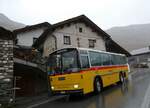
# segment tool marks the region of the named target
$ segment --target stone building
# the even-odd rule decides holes
[[[41,35],[33,45],[33,47],[37,48],[42,54],[44,57],[48,57],[49,54],[55,50],[68,47],[77,47],[90,48],[104,51],[108,51],[118,53],[122,53],[128,55],[126,56],[130,56],[130,53],[123,48],[114,41],[112,40],[110,36],[99,27],[87,17],[85,15],[82,15],[54,24]]]
[[[25,46],[17,45],[15,44],[16,36],[11,32],[1,27],[0,28],[0,104],[7,103],[8,103],[11,101],[16,101],[16,97],[17,98],[24,96],[32,96],[45,92],[47,92],[47,80],[46,68],[44,71],[45,66],[44,62],[39,54],[38,54],[31,48],[31,44],[30,46]],[[43,68],[41,67],[44,66]]]
[[[13,43],[14,37],[12,33],[12,32],[9,31],[1,27],[0,28],[0,103],[6,103],[12,100],[13,98],[13,63],[14,65],[13,58]]]

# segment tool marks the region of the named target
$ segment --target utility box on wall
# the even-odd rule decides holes
[[[14,65],[13,58],[13,36],[12,32],[9,31],[1,27],[0,28],[0,104],[9,103],[11,100],[12,102],[13,96],[13,63]]]

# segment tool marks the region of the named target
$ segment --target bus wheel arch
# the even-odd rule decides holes
[[[95,76],[93,83],[94,93],[98,94],[99,93],[102,91],[103,85],[102,79],[101,76],[97,75],[98,76]]]

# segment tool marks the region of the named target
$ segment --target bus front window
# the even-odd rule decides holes
[[[61,74],[65,73],[76,72],[79,70],[78,65],[77,52],[78,51],[74,50],[69,51],[71,50],[67,51],[69,50],[65,51],[59,52],[57,54],[57,52],[50,55],[49,61],[49,65],[50,73],[53,74],[61,73]]]
[[[61,73],[62,69],[61,71],[61,55],[59,54],[53,54],[55,55],[51,55],[49,59],[49,68],[50,74],[54,74]]]

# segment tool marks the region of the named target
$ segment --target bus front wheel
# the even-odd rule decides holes
[[[98,78],[96,78],[94,82],[94,92],[97,94],[101,92],[102,90],[102,84],[100,79]]]

